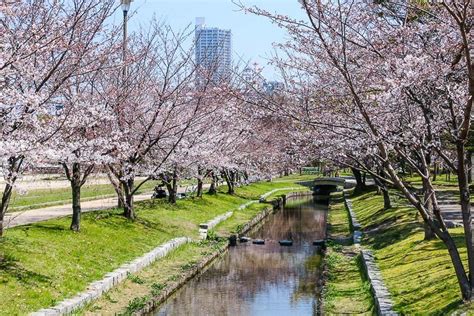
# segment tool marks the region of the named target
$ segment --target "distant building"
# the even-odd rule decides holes
[[[262,76],[262,72],[263,68],[258,65],[260,64],[256,63],[251,64],[253,65],[248,65],[242,72],[242,79],[243,79],[245,83],[255,86],[262,86],[266,79]]]
[[[271,95],[272,94],[279,91],[283,91],[284,89],[284,84],[283,82],[275,81],[266,81],[263,85],[263,87],[266,93]]]
[[[232,35],[231,30],[225,30],[213,27],[205,27],[205,18],[196,18],[195,43],[195,60],[198,67],[198,82],[204,81],[209,76],[214,83],[218,83],[222,80],[228,79],[230,75],[232,66]]]

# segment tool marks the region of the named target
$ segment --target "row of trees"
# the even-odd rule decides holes
[[[0,236],[3,232],[3,221],[17,180],[27,170],[39,165],[60,165],[71,184],[73,205],[72,230],[79,231],[81,211],[80,200],[81,188],[93,172],[106,172],[115,189],[126,218],[135,219],[134,195],[148,180],[161,179],[169,190],[171,202],[175,202],[178,178],[192,176],[198,178],[198,197],[203,194],[203,178],[212,178],[211,192],[215,192],[217,176],[221,175],[227,182],[231,195],[239,178],[273,173],[288,167],[299,159],[288,148],[296,145],[279,130],[284,123],[245,102],[242,94],[250,92],[236,71],[234,75],[219,83],[215,82],[212,75],[194,63],[192,41],[187,40],[193,31],[178,32],[156,20],[133,34],[128,39],[125,60],[122,51],[121,25],[109,24],[110,18],[119,5],[112,0],[63,0],[55,1],[27,0],[5,2],[0,5],[0,112],[0,169],[6,181],[0,204]]]
[[[352,168],[357,180],[361,172],[370,174],[384,195],[386,210],[390,211],[389,187],[398,189],[418,211],[424,221],[426,239],[439,238],[445,244],[451,258],[463,299],[472,300],[474,287],[474,263],[473,234],[468,175],[471,165],[467,148],[470,131],[474,89],[473,4],[468,0],[448,0],[434,3],[421,1],[333,1],[301,0],[300,4],[307,15],[306,22],[252,7],[245,10],[266,17],[288,32],[288,41],[281,44],[273,63],[280,71],[286,88],[274,94],[265,93],[257,82],[242,81],[238,69],[224,81],[216,83],[211,72],[206,73],[195,63],[190,31],[177,32],[156,20],[128,38],[126,59],[122,53],[121,26],[108,23],[118,4],[111,0],[25,0],[0,3],[0,35],[0,151],[1,171],[6,181],[0,204],[0,235],[15,183],[24,171],[39,164],[60,165],[71,183],[73,202],[72,230],[80,230],[80,192],[88,177],[95,171],[107,172],[127,218],[135,219],[133,196],[148,181],[161,178],[170,192],[170,202],[174,202],[179,177],[195,176],[198,180],[198,195],[202,195],[204,177],[213,180],[210,191],[214,193],[218,175],[224,177],[231,195],[239,178],[270,174],[295,167],[308,161],[325,160],[335,165]],[[442,216],[432,178],[441,164],[457,175],[468,261],[461,260],[460,251]],[[408,168],[419,175],[423,183],[421,193],[403,180],[400,173]]]
[[[272,60],[280,69],[286,85],[285,94],[275,98],[260,99],[255,103],[274,115],[290,118],[300,123],[297,134],[307,134],[313,141],[306,148],[306,152],[313,157],[320,155],[337,165],[354,168],[356,176],[362,171],[371,175],[384,193],[386,209],[390,208],[389,186],[398,189],[418,211],[425,224],[426,238],[439,238],[446,246],[452,261],[463,299],[472,300],[474,287],[474,257],[472,220],[468,176],[471,166],[470,156],[466,149],[469,138],[474,92],[474,11],[473,2],[468,0],[422,1],[371,1],[339,0],[335,1],[299,0],[308,20],[303,21],[284,15],[277,15],[255,7],[246,10],[269,19],[289,33],[288,41],[279,45],[279,55]],[[432,178],[441,164],[457,175],[460,197],[465,241],[463,246],[457,245],[442,216]],[[421,193],[403,180],[400,173],[408,168],[421,177],[423,185]],[[461,259],[459,247],[466,247],[468,262]]]

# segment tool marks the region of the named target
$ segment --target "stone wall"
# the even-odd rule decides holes
[[[351,200],[348,196],[348,191],[344,189],[344,199],[345,205],[350,216],[349,215],[351,227],[353,231],[353,238],[354,244],[360,247],[360,252],[363,265],[364,271],[370,283],[373,297],[376,309],[378,315],[399,315],[393,309],[393,301],[392,301],[388,290],[384,283],[379,269],[375,261],[375,259],[371,251],[363,248],[360,244],[362,239],[362,228],[353,209]]]

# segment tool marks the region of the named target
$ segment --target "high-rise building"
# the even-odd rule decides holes
[[[205,27],[205,18],[196,18],[195,43],[195,57],[198,68],[198,82],[201,82],[207,78],[210,78],[212,82],[216,83],[229,78],[232,66],[232,35],[231,30],[225,30],[214,27]]]

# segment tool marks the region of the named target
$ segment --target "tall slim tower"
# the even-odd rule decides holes
[[[213,27],[206,27],[204,18],[198,17],[196,19],[195,42],[195,58],[198,69],[198,82],[202,82],[209,78],[212,82],[216,84],[223,80],[227,80],[230,74],[232,65],[232,35],[231,30],[225,30]]]

